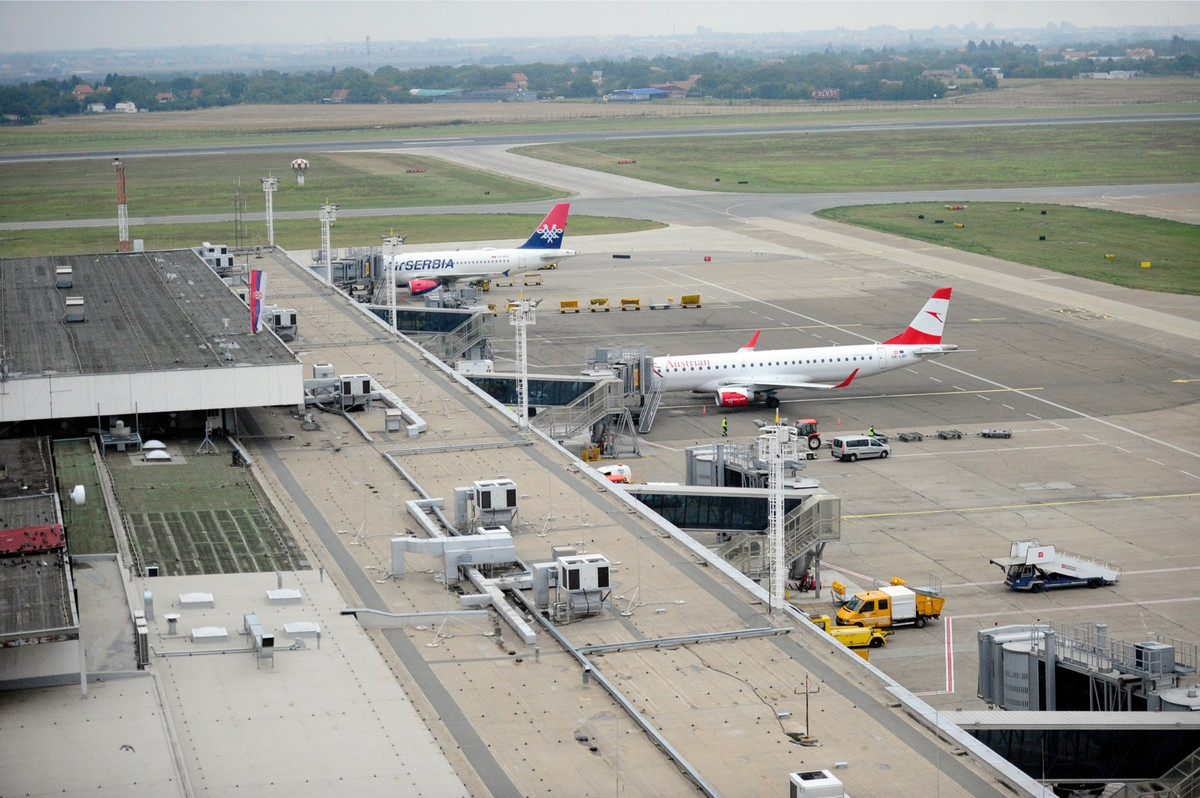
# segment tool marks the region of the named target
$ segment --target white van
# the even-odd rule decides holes
[[[862,435],[837,437],[830,441],[831,453],[834,458],[853,462],[861,458],[869,458],[874,457],[885,458],[889,456],[891,450],[890,446],[873,437]]]

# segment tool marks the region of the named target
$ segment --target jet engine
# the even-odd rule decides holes
[[[414,279],[409,282],[408,286],[411,295],[416,296],[428,293],[440,287],[441,283],[437,280],[419,279]]]
[[[721,388],[716,393],[716,400],[719,407],[741,407],[746,406],[751,403],[752,397],[751,392],[743,388]]]

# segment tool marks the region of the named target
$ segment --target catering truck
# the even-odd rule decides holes
[[[1011,542],[1009,557],[992,558],[990,562],[1002,568],[1006,574],[1005,585],[1014,590],[1037,592],[1051,588],[1081,586],[1093,588],[1115,584],[1119,581],[1120,568],[1111,564],[1080,555],[1058,550],[1052,545],[1043,546],[1036,540]]]
[[[907,588],[903,579],[895,577],[888,586],[857,593],[837,611],[837,624],[844,626],[879,627],[884,628],[910,624],[918,628],[923,628],[929,618],[939,618],[945,600],[935,588]]]

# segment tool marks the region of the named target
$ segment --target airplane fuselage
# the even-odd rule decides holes
[[[501,276],[518,274],[572,257],[576,254],[573,250],[557,249],[552,250],[518,249],[479,249],[424,252],[396,256],[395,275],[397,285],[404,286],[416,279],[450,282],[470,279],[482,280]],[[384,267],[387,268],[389,259],[385,259]]]
[[[663,389],[669,391],[715,392],[726,386],[751,386],[761,390],[761,386],[794,384],[800,388],[805,383],[840,383],[856,372],[858,378],[915,364],[925,359],[954,350],[954,346],[870,344],[799,349],[754,351],[709,354],[697,356],[661,357],[654,359],[654,368],[663,380]]]

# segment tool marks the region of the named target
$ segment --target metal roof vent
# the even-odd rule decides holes
[[[61,266],[56,268],[56,288],[61,289],[73,287],[73,270],[71,266]]]
[[[63,320],[66,322],[81,322],[85,321],[84,308],[84,298],[80,296],[69,296],[65,298],[65,312]]]

